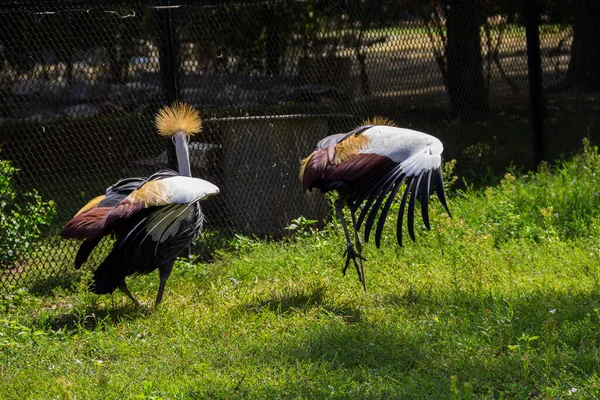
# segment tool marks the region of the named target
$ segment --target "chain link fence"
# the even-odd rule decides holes
[[[566,2],[567,6],[544,5],[535,11],[539,48],[543,95],[530,98],[531,56],[528,60],[526,10],[513,2],[440,0],[430,2],[329,0],[317,1],[180,2],[170,1],[0,1],[0,186],[1,225],[0,240],[0,289],[16,284],[43,286],[70,270],[78,243],[61,240],[57,231],[84,204],[120,178],[147,175],[173,164],[172,143],[158,136],[152,122],[158,108],[180,99],[200,110],[205,130],[190,143],[192,174],[217,184],[222,192],[203,203],[208,240],[225,232],[280,237],[293,217],[326,218],[330,208],[323,196],[302,194],[297,179],[299,160],[309,154],[320,137],[354,128],[366,118],[382,114],[400,125],[437,135],[445,144],[445,159],[457,159],[457,173],[468,185],[494,184],[510,163],[526,169],[535,167],[531,110],[541,104],[544,159],[555,160],[579,148],[583,136],[598,137],[597,94],[600,84],[600,32],[595,19],[600,10],[593,1]],[[97,263],[111,244],[107,243],[91,263]],[[212,247],[202,242],[197,251]]]

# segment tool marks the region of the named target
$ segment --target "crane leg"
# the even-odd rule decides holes
[[[160,282],[158,291],[156,299],[155,306],[156,307],[159,305],[162,300],[162,298],[166,282],[168,279],[172,270],[172,264],[169,268],[159,269]]]
[[[354,245],[351,240],[346,221],[343,212],[343,208],[345,204],[345,199],[337,199],[335,202],[335,208],[343,228],[346,241],[346,250],[344,254],[346,257],[345,265],[342,271],[344,276],[351,260],[352,261],[356,269],[360,282],[366,292],[366,284],[362,262],[363,258],[361,254],[362,244],[357,239],[357,245],[358,253],[355,249]],[[354,215],[352,215],[353,219],[353,226],[356,238],[358,239]]]
[[[355,213],[351,211],[352,224],[355,237],[355,247],[357,251],[358,255],[358,263],[360,268],[360,272],[359,274],[362,278],[361,283],[363,284],[363,288],[366,292],[366,282],[364,276],[364,270],[363,261],[367,261],[362,255],[362,244],[359,237],[357,226]]]
[[[120,285],[119,284],[119,289],[127,296],[131,299],[133,303],[135,303],[138,307],[142,307],[142,305],[133,295],[128,288],[126,283],[124,279]]]

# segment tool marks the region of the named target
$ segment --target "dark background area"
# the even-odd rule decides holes
[[[553,163],[579,150],[584,136],[597,143],[600,132],[598,116],[600,80],[600,6],[593,0],[527,0],[337,1],[93,1],[62,0],[56,1],[0,1],[0,158],[9,160],[20,170],[15,179],[21,191],[36,189],[44,199],[55,201],[58,213],[53,228],[18,265],[5,266],[4,280],[15,281],[29,268],[42,268],[43,275],[70,268],[74,255],[72,246],[61,247],[57,231],[83,204],[120,178],[148,174],[172,164],[171,142],[158,136],[152,122],[157,109],[178,99],[197,107],[203,118],[204,131],[194,138],[191,151],[193,175],[214,182],[223,192],[203,203],[208,231],[223,231],[279,237],[293,217],[326,218],[330,208],[322,197],[302,194],[297,178],[299,161],[312,151],[317,141],[328,134],[349,131],[374,114],[390,118],[400,126],[428,132],[444,141],[444,160],[455,159],[459,185],[478,187],[496,184],[510,165],[526,173],[543,160]]]

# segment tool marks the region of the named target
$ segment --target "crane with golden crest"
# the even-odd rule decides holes
[[[419,200],[423,221],[426,228],[430,230],[428,204],[432,181],[436,195],[450,216],[443,188],[441,166],[442,142],[433,136],[418,131],[396,127],[391,121],[378,116],[352,131],[328,136],[318,142],[314,151],[301,162],[300,177],[304,191],[317,189],[322,192],[337,191],[339,196],[335,203],[335,208],[342,225],[346,240],[346,261],[343,270],[344,275],[352,260],[362,286],[366,290],[361,242],[358,233],[365,222],[364,239],[367,243],[376,221],[375,244],[379,248],[385,220],[395,197],[404,183],[406,188],[401,197],[396,232],[398,244],[402,247],[402,227],[404,214],[408,203],[407,217],[408,233],[414,241],[414,212],[416,200]],[[349,207],[354,233],[354,243],[351,239],[343,211],[344,206]]]
[[[192,107],[182,103],[176,103],[172,106],[161,109],[156,117],[156,124],[159,134],[172,138],[175,145],[179,172],[162,170],[146,178],[129,178],[121,180],[106,189],[106,193],[91,200],[65,225],[61,232],[62,237],[83,240],[75,259],[75,268],[79,269],[87,260],[91,253],[103,238],[112,235],[116,239],[111,251],[93,274],[90,290],[97,294],[108,294],[119,288],[136,304],[141,305],[127,288],[126,277],[138,274],[146,274],[158,269],[160,282],[155,305],[161,302],[166,282],[169,277],[175,261],[201,231],[204,218],[199,202],[212,195],[218,194],[219,190],[214,184],[191,176],[188,148],[189,137],[201,131],[202,125],[199,115]]]

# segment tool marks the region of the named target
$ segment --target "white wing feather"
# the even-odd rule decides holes
[[[182,221],[189,217],[189,215],[195,210],[191,207],[187,207],[186,205],[180,205],[166,214],[165,209],[159,209],[150,215],[149,222],[146,226],[146,231],[151,237],[154,242],[164,241],[173,236],[178,232]]]
[[[197,200],[203,200],[212,195],[219,194],[219,188],[215,185],[207,181],[201,179],[181,176],[177,176],[164,179],[160,182],[166,185],[166,189],[170,196],[171,203],[180,203],[178,204],[188,203]]]
[[[206,199],[208,197],[219,193],[218,187],[211,183],[202,179],[180,176],[176,176],[161,180],[170,196],[171,204],[182,204],[172,209],[166,210],[163,208],[159,209],[150,215],[148,224],[146,226],[146,232],[151,236],[153,241],[164,241],[178,232],[181,222],[187,218],[194,212],[194,208],[189,206],[190,203]]]
[[[371,154],[377,154],[388,157],[395,162],[401,164],[403,170],[407,177],[417,175],[424,170],[430,170],[439,168],[441,164],[441,155],[443,150],[443,146],[440,140],[430,135],[421,132],[408,129],[386,126],[375,126],[362,133],[369,137],[370,141],[366,148],[362,149],[360,153]]]

